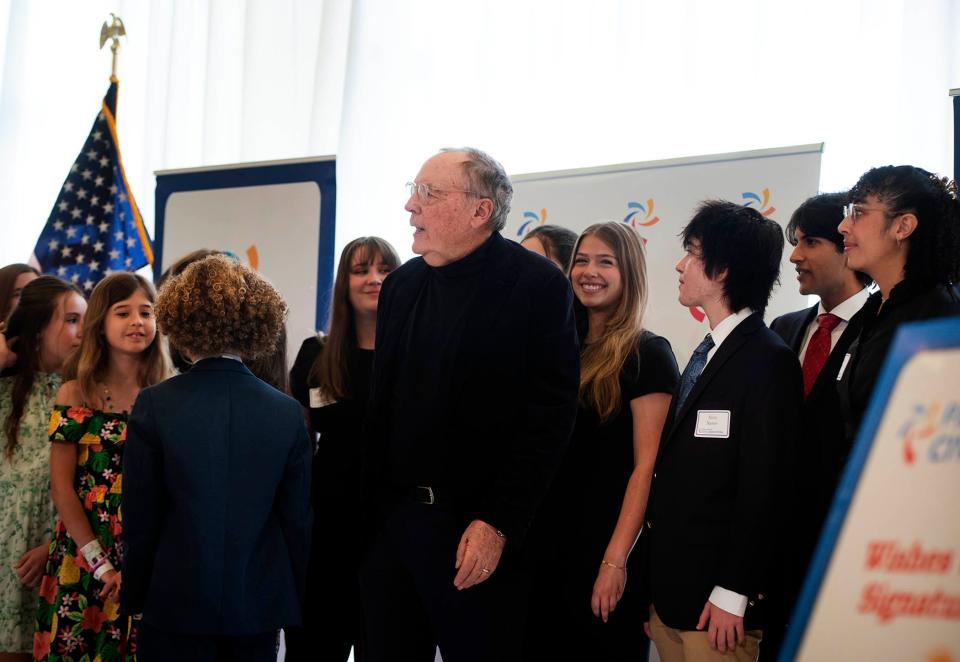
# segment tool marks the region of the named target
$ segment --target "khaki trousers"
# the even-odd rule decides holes
[[[672,628],[663,623],[656,613],[655,609],[651,606],[649,623],[652,639],[662,662],[757,662],[762,631],[754,630],[745,632],[745,643],[734,650],[723,653],[710,648],[707,631],[687,630],[680,630]]]

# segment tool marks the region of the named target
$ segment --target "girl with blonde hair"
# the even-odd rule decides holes
[[[602,660],[638,659],[641,649],[639,602],[635,594],[626,594],[628,559],[641,529],[662,429],[679,376],[676,361],[668,341],[644,329],[642,322],[648,290],[644,249],[638,234],[622,223],[607,222],[590,226],[578,237],[569,271],[581,344],[580,408],[568,451],[531,532],[533,587],[524,659],[579,659]]]

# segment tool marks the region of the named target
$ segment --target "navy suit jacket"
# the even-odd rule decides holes
[[[719,586],[748,597],[750,602],[744,618],[747,629],[763,627],[764,603],[775,583],[771,574],[775,560],[774,548],[783,515],[778,506],[788,499],[791,480],[790,467],[801,403],[802,380],[796,356],[764,324],[759,314],[753,314],[738,324],[714,354],[678,412],[674,398],[663,429],[644,530],[647,592],[664,624],[680,629],[694,629],[713,588]],[[729,437],[723,438],[696,436],[698,412],[706,410],[729,411]]]
[[[570,283],[553,263],[496,234],[491,239],[477,292],[470,305],[457,356],[458,377],[454,382],[450,410],[436,412],[450,445],[450,459],[446,467],[443,485],[449,506],[464,523],[477,518],[505,532],[510,546],[521,541],[562,459],[576,417],[579,383],[579,354]],[[422,258],[414,258],[389,275],[380,294],[371,400],[367,420],[364,488],[369,513],[375,514],[378,503],[390,497],[386,450],[388,398],[402,376],[397,369],[403,332],[430,268]]]
[[[143,619],[162,631],[196,634],[252,635],[299,623],[310,541],[310,476],[311,446],[299,403],[257,379],[240,361],[220,357],[201,360],[188,372],[141,391],[130,417],[124,451],[122,604],[128,613],[143,613]]]

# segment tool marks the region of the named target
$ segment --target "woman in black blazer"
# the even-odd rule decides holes
[[[388,242],[377,237],[362,237],[349,242],[342,251],[333,290],[329,332],[326,336],[314,335],[304,340],[290,374],[291,392],[304,409],[312,433],[319,434],[319,443],[313,463],[313,508],[318,521],[323,522],[323,529],[317,528],[309,564],[307,597],[302,628],[285,628],[286,662],[346,662],[353,646],[355,660],[361,660],[361,613],[357,579],[360,509],[359,498],[361,429],[369,394],[376,330],[376,320],[380,289],[385,277],[400,264],[396,251]]]
[[[190,371],[139,393],[127,429],[122,508],[126,539],[121,596],[124,609],[143,615],[137,652],[141,660],[275,660],[278,628],[299,624],[310,541],[310,442],[298,403],[255,377],[242,362],[273,350],[287,310],[278,292],[260,276],[229,257],[213,256],[193,264],[162,287],[156,305],[158,326],[195,365]]]
[[[859,336],[850,348],[850,359],[841,373],[838,389],[848,435],[851,440],[857,433],[882,365],[899,326],[905,322],[960,315],[960,299],[956,287],[960,271],[960,208],[956,183],[914,166],[883,166],[867,171],[850,191],[850,203],[838,228],[844,239],[844,250],[849,268],[868,273],[880,290],[872,295],[862,309],[863,324]]]

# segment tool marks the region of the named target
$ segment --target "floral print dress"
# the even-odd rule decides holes
[[[49,451],[47,424],[61,380],[57,374],[36,373],[19,425],[17,445],[9,459],[2,455],[7,442],[6,434],[0,431],[0,651],[28,653],[32,650],[37,590],[22,585],[12,568],[26,552],[51,540],[56,514],[50,495]],[[5,426],[12,408],[12,391],[16,377],[0,378],[0,430]]]
[[[98,594],[104,585],[95,579],[88,565],[62,522],[58,519],[44,576],[41,582],[36,632],[34,636],[33,653],[36,660],[55,662],[111,662],[121,660],[135,660],[135,621],[121,614],[118,601],[100,599]],[[92,530],[115,568],[121,569],[121,503],[123,447],[126,435],[127,414],[92,410],[84,407],[55,406],[49,424],[50,441],[56,443],[74,443],[78,445],[75,488]]]

